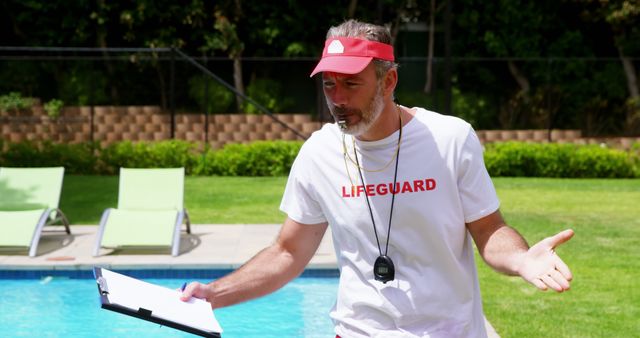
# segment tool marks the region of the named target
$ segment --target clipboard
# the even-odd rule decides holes
[[[187,302],[180,301],[178,291],[149,283],[99,267],[94,267],[93,270],[98,288],[101,308],[173,328],[204,337],[220,338],[222,330],[216,319],[209,303],[201,299],[193,298]]]

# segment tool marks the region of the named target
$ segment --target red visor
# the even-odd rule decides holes
[[[326,40],[322,58],[313,71],[310,76],[311,77],[320,72],[332,72],[346,74],[356,74],[360,72],[375,58],[394,62],[393,47],[390,45],[378,42],[355,38],[337,37]]]

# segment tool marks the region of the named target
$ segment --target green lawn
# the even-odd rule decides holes
[[[189,177],[185,180],[185,204],[193,224],[252,223],[281,223],[285,216],[279,209],[280,199],[286,183],[286,177]],[[116,176],[69,176],[65,176],[60,207],[67,216],[72,224],[98,224],[102,213],[106,207],[117,207],[118,180]]]
[[[565,293],[541,292],[518,278],[506,277],[493,272],[478,259],[478,267],[486,315],[502,337],[640,337],[640,201],[640,180],[499,178],[493,179],[502,203],[501,208],[509,224],[518,229],[531,244],[570,226],[577,233],[573,239],[559,248],[558,252],[573,271],[574,279],[571,290]],[[287,178],[187,177],[185,185],[185,202],[194,224],[211,223],[280,223],[284,216],[277,208]],[[104,208],[117,205],[117,177],[65,176],[61,206],[73,224],[97,224]]]
[[[640,337],[640,225],[640,180],[592,180],[500,178],[494,180],[502,204],[501,208],[509,224],[518,229],[532,244],[565,228],[573,228],[576,234],[573,239],[558,249],[559,254],[571,268],[574,276],[571,290],[566,293],[540,292],[518,278],[511,278],[496,274],[483,264],[478,264],[486,315],[502,337]]]

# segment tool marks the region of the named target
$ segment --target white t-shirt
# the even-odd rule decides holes
[[[394,162],[381,172],[362,171],[365,185],[361,183],[356,166],[343,156],[343,137],[336,124],[326,124],[303,145],[292,167],[280,209],[292,219],[303,224],[330,223],[340,272],[339,290],[336,303],[330,314],[335,324],[336,333],[344,338],[359,337],[482,337],[486,336],[472,241],[465,224],[495,212],[500,206],[493,185],[484,165],[481,145],[472,127],[461,119],[416,108],[418,113],[403,127],[396,186],[393,186]],[[397,132],[384,139],[371,142],[355,141],[360,165],[369,171],[383,168],[396,153],[398,136]],[[385,284],[374,280],[373,265],[379,253],[370,214],[364,195],[365,188],[368,192],[383,255],[386,247],[392,192],[396,192],[387,255],[394,261],[396,279]],[[353,138],[345,136],[346,149],[353,159]]]

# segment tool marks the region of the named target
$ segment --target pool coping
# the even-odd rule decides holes
[[[122,269],[116,268],[111,270],[132,277],[140,279],[173,279],[196,280],[207,282],[224,276],[231,272],[231,269],[175,269],[171,270],[161,269]],[[30,280],[37,279],[53,278],[74,279],[94,279],[93,269],[75,270],[33,270],[0,270],[0,280],[18,279],[21,280],[26,279]],[[335,269],[307,269],[298,277],[305,278],[339,278],[339,270]]]
[[[49,270],[58,271],[89,270],[95,266],[123,270],[208,270],[232,270],[238,268],[262,249],[269,245],[275,240],[280,228],[280,224],[192,224],[192,234],[181,233],[180,255],[172,257],[169,249],[133,250],[117,250],[101,249],[99,257],[92,257],[98,227],[94,225],[72,225],[71,230],[72,234],[68,235],[62,232],[46,232],[41,237],[36,257],[28,257],[26,250],[11,250],[3,249],[0,253],[0,270]],[[328,230],[315,254],[306,269],[317,269],[337,270],[337,262],[331,238],[330,230]]]

